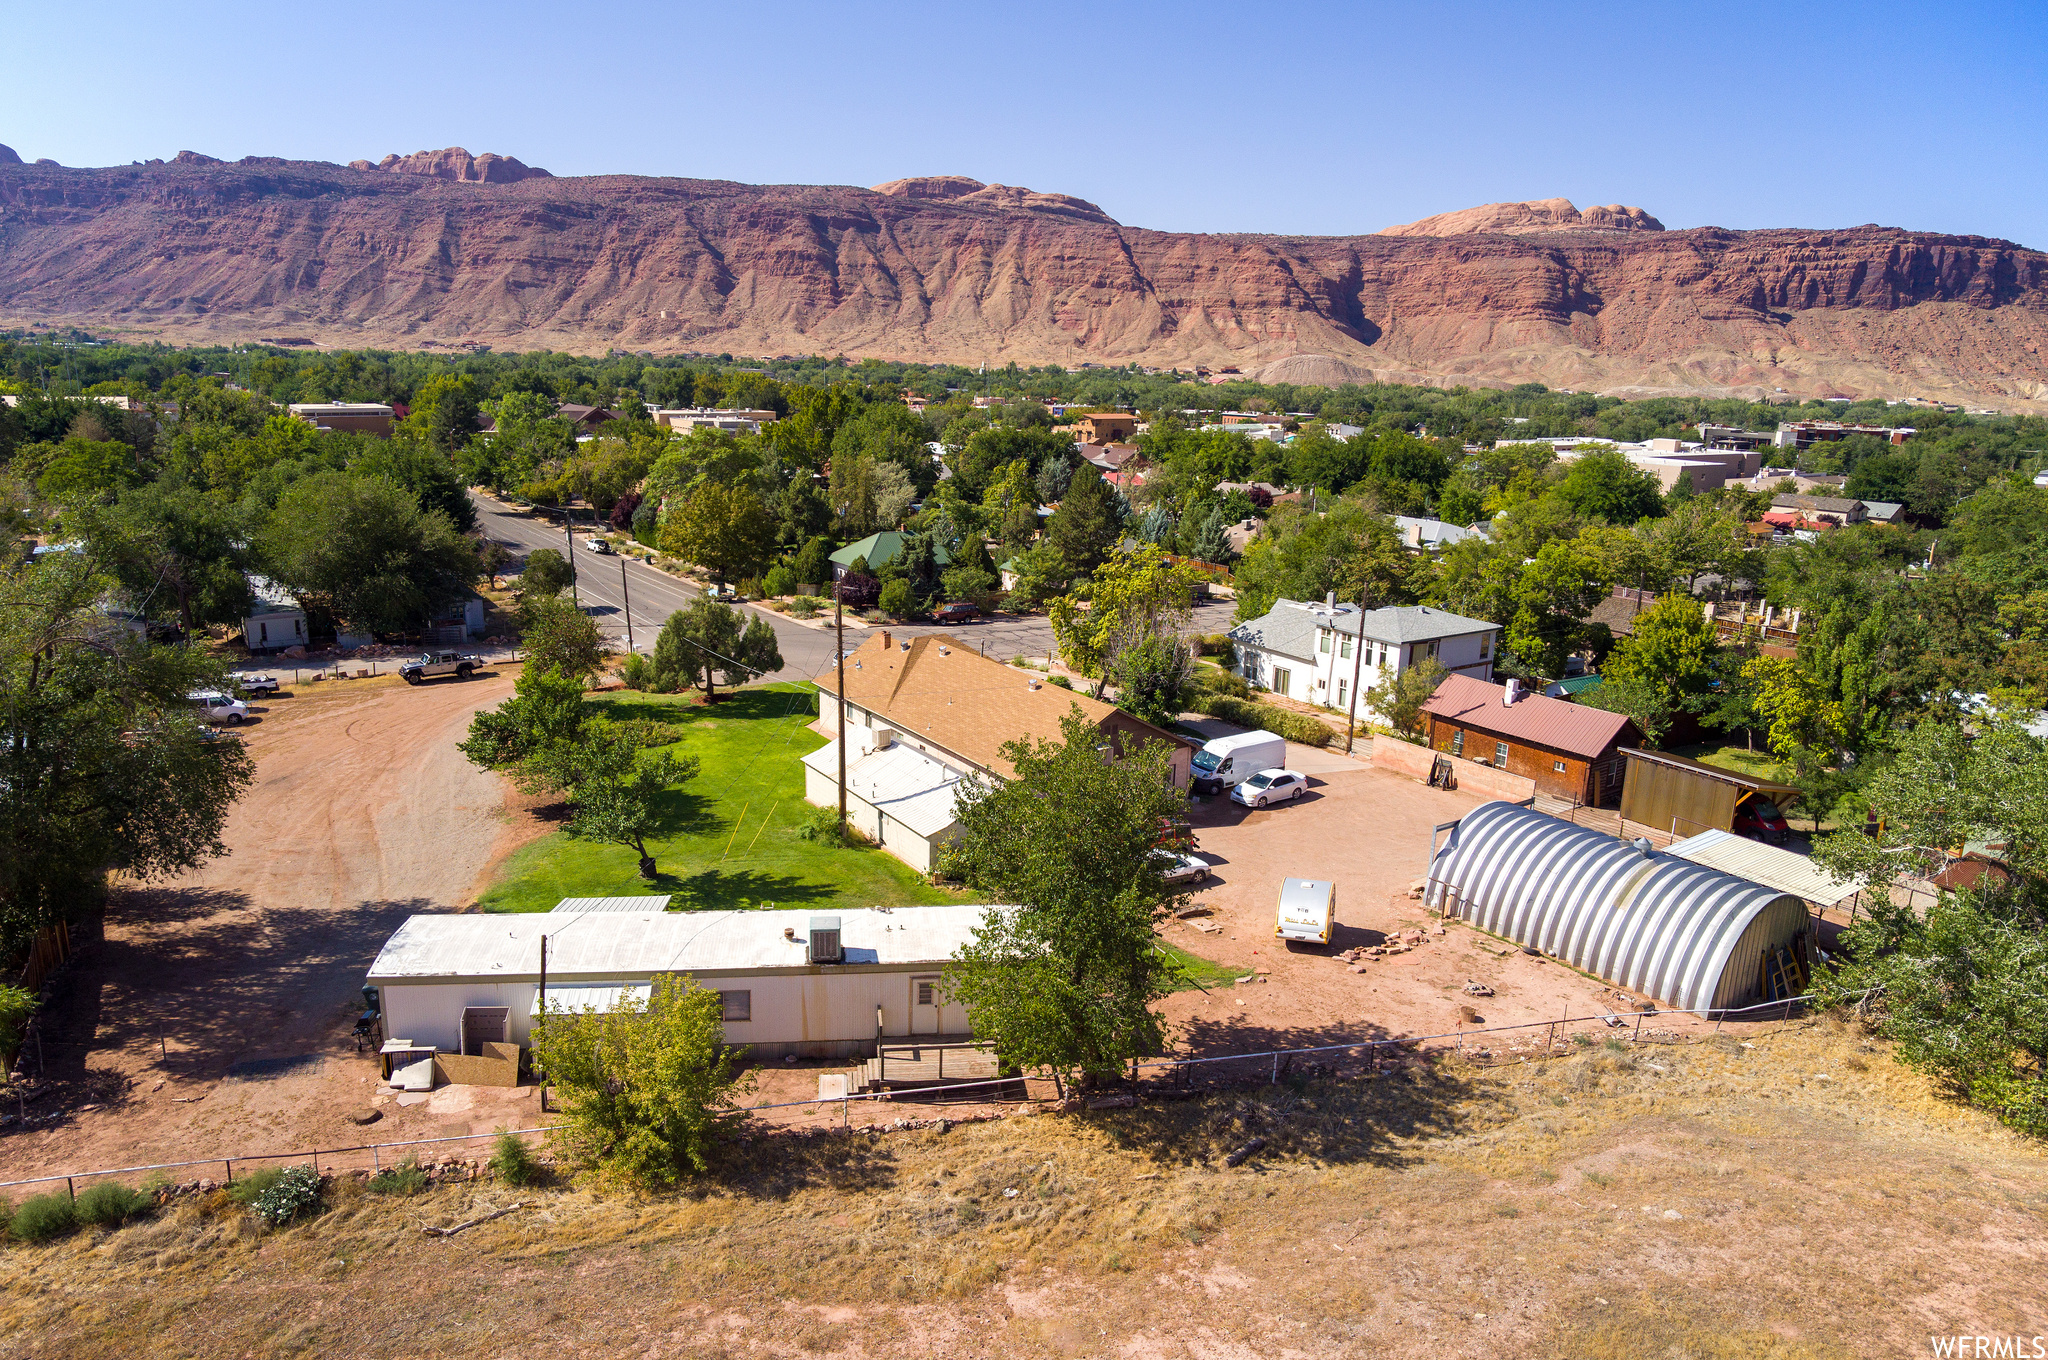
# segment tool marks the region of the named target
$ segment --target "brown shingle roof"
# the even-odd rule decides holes
[[[1594,760],[1608,751],[1632,725],[1625,716],[1525,691],[1513,706],[1503,706],[1504,687],[1460,674],[1447,675],[1422,710],[1472,730]]]
[[[1076,704],[1088,719],[1109,734],[1120,755],[1133,748],[1127,743],[1156,739],[1185,746],[1180,738],[1101,701],[1045,683],[1042,676],[980,656],[975,649],[941,633],[903,639],[881,630],[846,658],[847,701],[874,713],[901,731],[919,737],[1004,778],[1014,777],[1014,767],[999,754],[1002,743],[1019,738],[1059,740],[1061,721]],[[815,681],[824,692],[837,696],[837,666],[829,668]]]

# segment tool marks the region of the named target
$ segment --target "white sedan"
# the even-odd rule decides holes
[[[1253,808],[1262,808],[1271,804],[1295,799],[1308,789],[1306,777],[1299,773],[1283,769],[1270,769],[1255,773],[1234,787],[1231,796],[1237,802]]]
[[[1164,878],[1168,883],[1189,882],[1199,883],[1206,880],[1210,872],[1210,864],[1199,855],[1162,848],[1154,852],[1154,856],[1161,864]]]

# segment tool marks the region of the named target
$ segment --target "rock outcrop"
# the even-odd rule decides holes
[[[0,165],[19,165],[23,163],[21,157],[10,147],[0,143]]]
[[[491,153],[473,157],[463,147],[453,147],[435,151],[420,151],[407,156],[389,154],[374,164],[366,160],[351,161],[349,168],[362,171],[379,171],[456,181],[507,184],[535,178],[553,178],[545,169],[527,166],[515,158]]]
[[[1593,206],[1580,211],[1565,197],[1537,201],[1491,204],[1432,216],[1416,222],[1384,228],[1380,235],[1442,237],[1475,234],[1523,235],[1583,230],[1663,231],[1663,223],[1640,208],[1620,205]]]
[[[2006,241],[1868,226],[1836,230],[1616,229],[1594,210],[1537,233],[1316,237],[1168,233],[1120,226],[1083,200],[944,176],[867,188],[780,186],[652,177],[477,179],[515,161],[432,152],[379,169],[262,158],[84,169],[0,164],[0,324],[62,319],[185,343],[283,334],[353,347],[487,342],[501,348],[839,354],[933,361],[1231,366],[1279,381],[1323,384],[1374,379],[1655,392],[1921,395],[2022,409],[2048,406],[2048,256]]]

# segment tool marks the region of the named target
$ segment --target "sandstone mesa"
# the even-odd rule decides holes
[[[0,322],[72,322],[177,343],[252,339],[284,329],[335,346],[413,347],[475,341],[511,348],[840,354],[926,361],[1230,366],[1272,382],[1421,381],[1497,386],[1520,382],[1628,394],[1927,396],[2020,409],[2048,404],[2048,256],[2008,241],[1870,226],[1825,230],[1668,230],[1644,209],[1549,200],[1466,209],[1374,233],[1335,237],[1174,233],[1126,226],[1080,198],[949,175],[907,178],[872,187],[771,185],[625,175],[557,177],[509,156],[450,148],[338,165],[255,156],[230,164],[189,151],[172,161],[93,169],[31,163],[0,147]]]

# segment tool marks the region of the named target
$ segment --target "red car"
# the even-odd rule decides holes
[[[1743,802],[1735,812],[1731,828],[1736,834],[1772,843],[1782,843],[1789,831],[1789,825],[1777,806],[1763,799],[1752,797]]]
[[[980,617],[980,612],[973,604],[966,602],[952,602],[940,606],[931,613],[934,621],[941,623],[958,623],[974,621]]]

